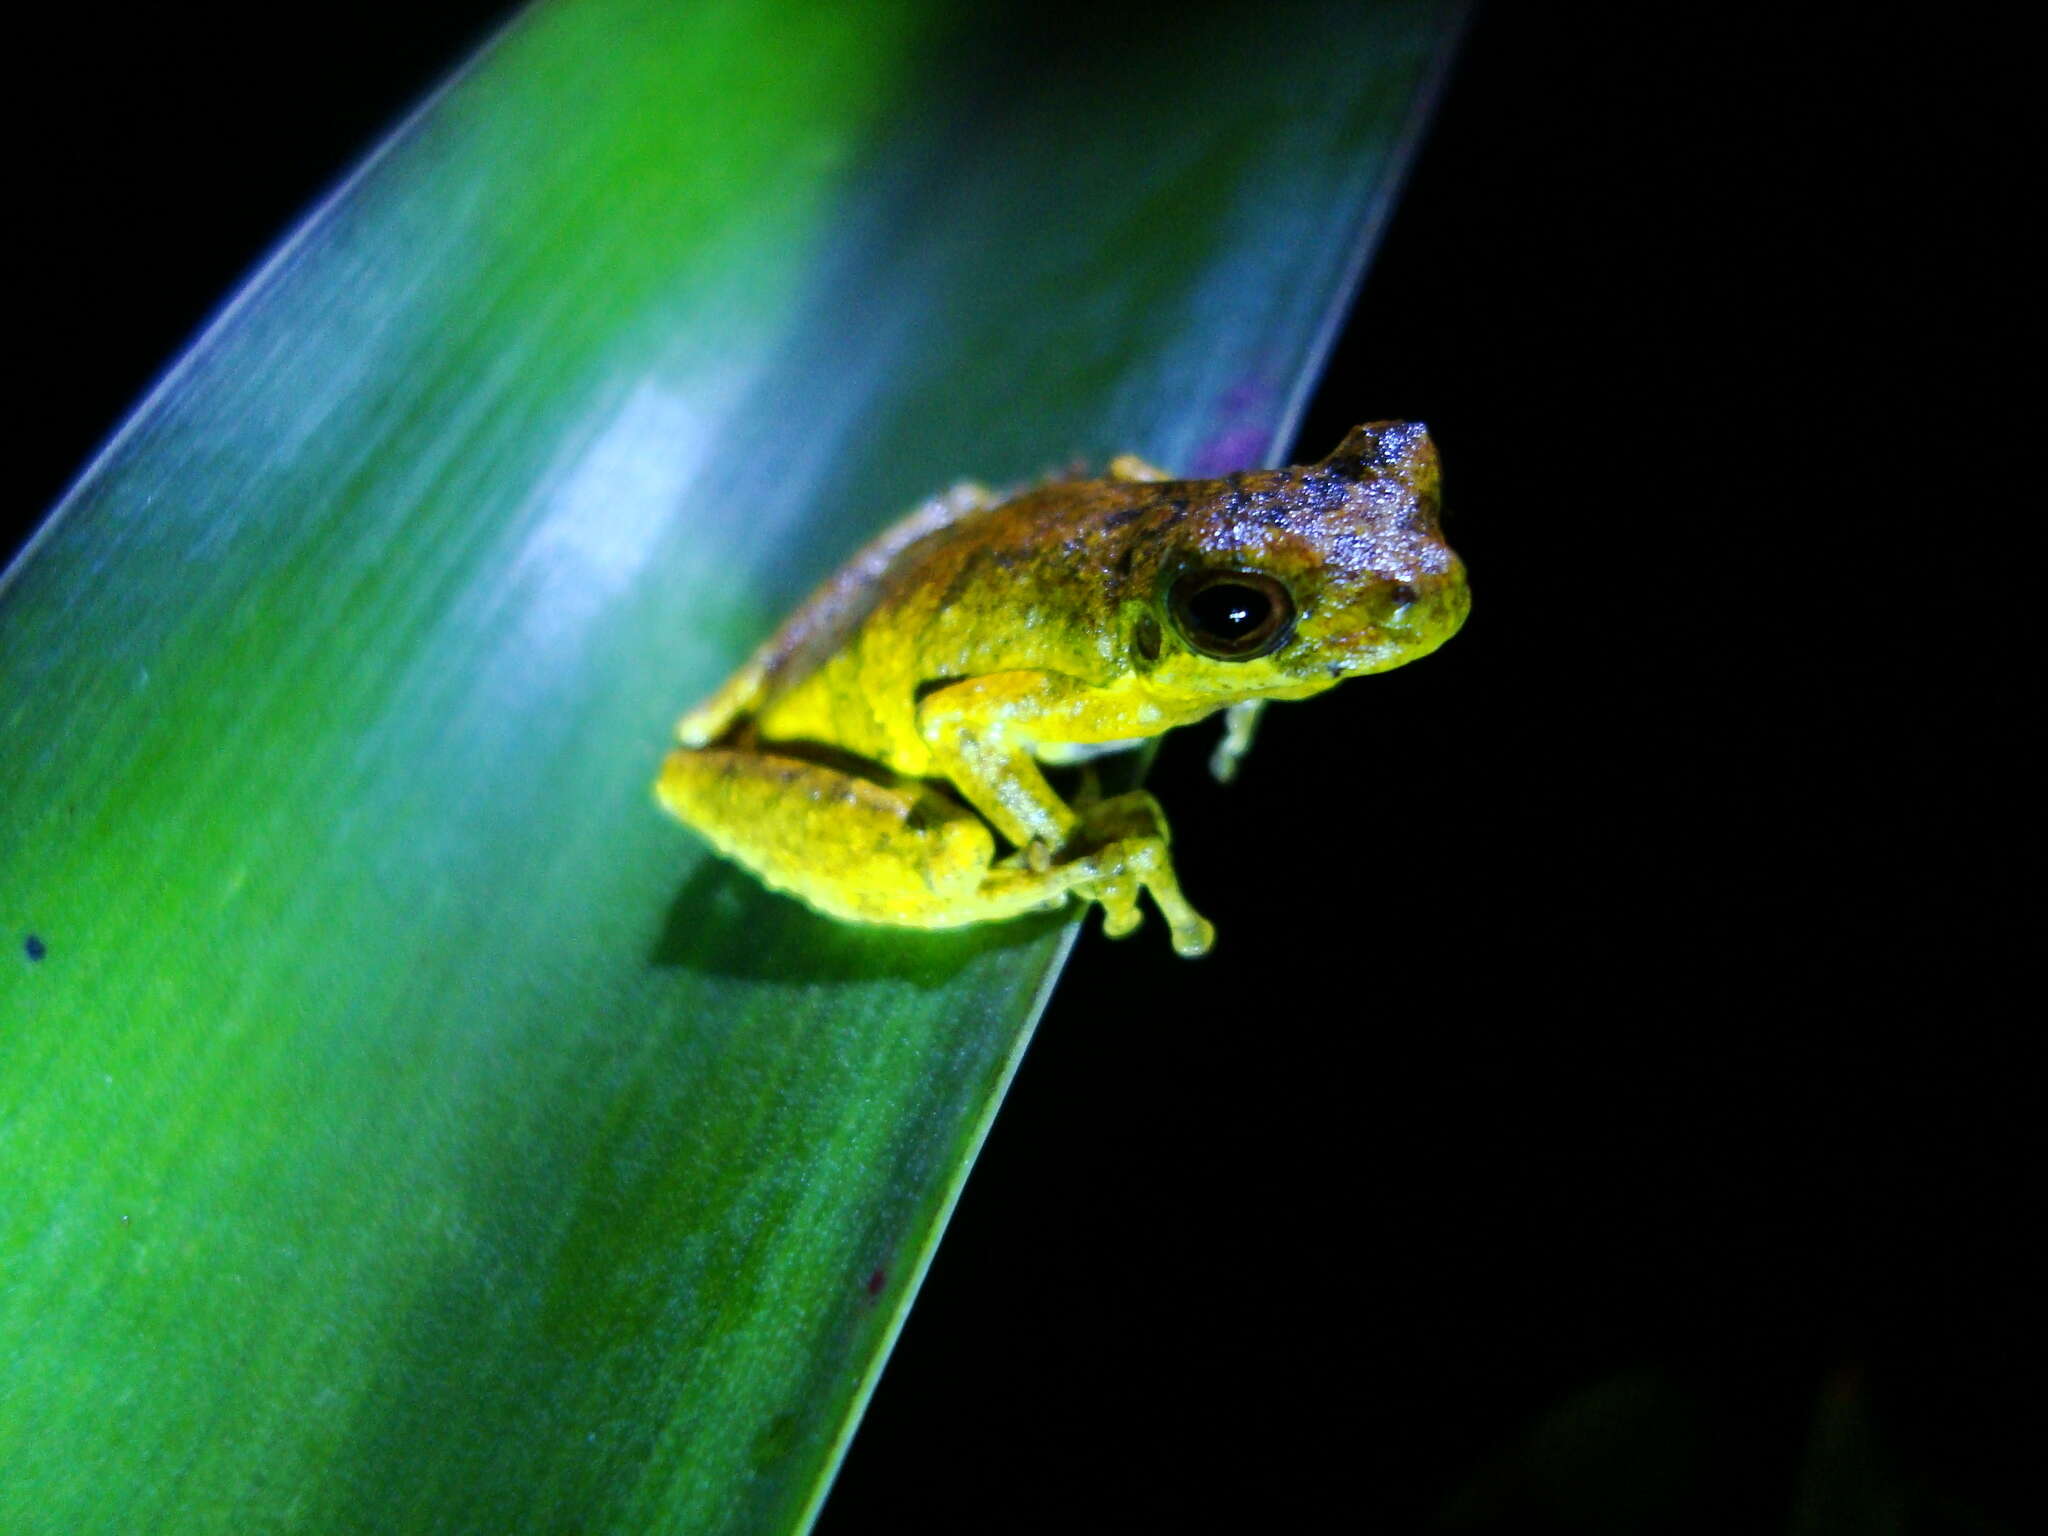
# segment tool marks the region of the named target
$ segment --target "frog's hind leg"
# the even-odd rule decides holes
[[[937,790],[913,780],[885,782],[808,760],[749,750],[672,751],[655,789],[663,806],[706,838],[718,852],[750,870],[765,883],[841,920],[935,928],[1003,918],[1060,904],[1073,881],[1019,880],[996,868],[995,836],[977,815]]]
[[[1214,933],[1182,898],[1167,855],[1164,830],[1150,795],[1120,796],[1095,809],[1076,853],[1039,869],[1022,852],[997,860],[994,834],[974,812],[918,781],[882,782],[811,761],[747,750],[672,751],[655,789],[662,804],[724,854],[766,882],[841,920],[936,928],[1000,919],[1059,906],[1072,894],[1105,905],[1105,931],[1118,936],[1137,926],[1139,892],[1149,889],[1183,954],[1204,953]]]

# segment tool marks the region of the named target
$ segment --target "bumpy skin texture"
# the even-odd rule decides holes
[[[1148,889],[1184,954],[1204,953],[1214,934],[1179,893],[1157,804],[1143,792],[1069,806],[1037,766],[1144,739],[1228,708],[1231,726],[1212,766],[1229,778],[1266,701],[1309,697],[1348,677],[1389,669],[1429,653],[1458,629],[1469,605],[1463,567],[1439,534],[1436,450],[1421,425],[1378,422],[1356,429],[1320,464],[1201,480],[1173,480],[1135,459],[1119,459],[1106,479],[1054,481],[1005,500],[966,484],[929,502],[869,546],[813,595],[713,697],[684,718],[656,789],[663,805],[765,881],[838,918],[937,928],[1000,918],[1082,897],[1104,905],[1106,931],[1121,935],[1138,923],[1137,893]]]

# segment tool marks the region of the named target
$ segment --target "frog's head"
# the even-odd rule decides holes
[[[1463,565],[1440,535],[1438,454],[1419,423],[1379,422],[1358,427],[1320,464],[1209,481],[1188,515],[1162,528],[1152,582],[1154,627],[1140,623],[1137,650],[1157,652],[1148,669],[1153,686],[1184,698],[1305,698],[1347,677],[1388,670],[1432,652],[1460,628],[1470,605]]]

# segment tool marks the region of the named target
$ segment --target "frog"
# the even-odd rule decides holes
[[[1441,534],[1439,455],[1424,425],[1381,420],[1356,427],[1320,462],[1206,478],[1177,478],[1130,453],[1115,458],[1101,477],[1060,476],[1008,495],[965,481],[919,505],[827,579],[713,694],[682,717],[655,786],[658,804],[764,883],[839,921],[940,930],[1080,904],[1100,906],[1108,936],[1136,930],[1148,896],[1182,956],[1208,953],[1216,933],[1181,891],[1162,807],[1144,788],[1103,796],[1088,761],[1221,713],[1226,726],[1208,766],[1220,781],[1235,778],[1262,710],[1426,657],[1459,630],[1470,607],[1465,567]],[[1082,787],[1063,797],[1046,771],[1078,764]]]

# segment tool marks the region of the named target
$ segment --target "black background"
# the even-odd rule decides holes
[[[2019,99],[1996,66],[2019,47],[1961,10],[1897,29],[1861,7],[1496,6],[1483,11],[1301,439],[1317,457],[1355,420],[1425,417],[1444,451],[1452,536],[1474,571],[1474,619],[1437,658],[1273,716],[1236,786],[1204,781],[1204,740],[1170,741],[1152,781],[1177,822],[1184,880],[1222,934],[1213,958],[1177,961],[1156,924],[1119,946],[1090,933],[1053,1002],[850,1457],[822,1531],[1375,1527],[1492,1530],[1996,1530],[2032,1504],[2016,1423],[2038,1311],[2018,1272],[2041,1202],[2021,1173],[2022,1020],[2039,1012],[2033,570],[2020,545],[2042,493],[1998,461],[2039,429],[2021,413],[2029,287],[2009,282],[2006,213],[2039,195],[2011,166]],[[25,533],[160,369],[284,228],[492,23],[496,5],[361,5],[316,38],[275,32],[268,8],[208,5],[108,24],[74,15],[33,51],[17,182],[13,530]]]

